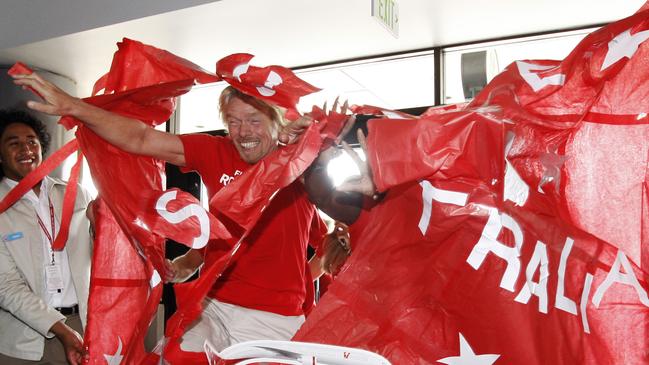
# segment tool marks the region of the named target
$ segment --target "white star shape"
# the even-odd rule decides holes
[[[565,74],[555,74],[545,77],[541,77],[538,73],[550,70],[556,66],[548,65],[541,65],[519,61],[515,61],[516,65],[521,76],[533,90],[535,93],[547,86],[550,85],[560,86],[565,84]]]
[[[114,355],[108,355],[104,354],[104,356],[106,360],[108,365],[118,365],[122,362],[123,357],[121,353],[122,349],[122,343],[120,338],[118,336],[118,347]]]
[[[459,333],[460,351],[460,356],[447,357],[442,359],[436,361],[442,363],[449,365],[492,365],[501,355],[492,354],[476,355],[464,337],[461,333]]]
[[[601,72],[624,57],[631,58],[638,48],[640,44],[649,39],[649,30],[630,35],[630,29],[619,34],[608,43],[608,50],[600,70]]]

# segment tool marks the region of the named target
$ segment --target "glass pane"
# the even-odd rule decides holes
[[[484,84],[481,80],[488,82],[510,64],[517,60],[549,59],[560,60],[566,57],[572,50],[592,29],[588,29],[575,32],[569,32],[557,35],[506,41],[487,44],[478,44],[460,48],[445,50],[443,55],[444,71],[444,103],[449,104],[465,102],[480,91]]]
[[[224,129],[224,126],[219,115],[218,101],[221,91],[227,87],[227,83],[222,82],[201,86],[196,86],[187,93],[181,96],[178,111],[178,133],[182,134]]]
[[[396,57],[376,61],[330,66],[323,68],[299,70],[295,73],[306,81],[323,90],[302,98],[297,108],[302,112],[310,111],[313,105],[322,106],[325,101],[331,106],[336,97],[340,97],[341,102],[347,100],[350,105],[373,105],[393,109],[434,105],[434,62],[432,52]],[[181,96],[178,111],[178,133],[192,133],[225,128],[219,117],[218,97],[227,84],[223,82],[213,84],[195,87],[189,92]]]
[[[331,106],[337,96],[343,101],[347,100],[349,104],[381,106],[390,109],[398,109],[434,105],[434,63],[433,54],[429,52],[425,54],[360,63],[318,69],[297,71],[298,76],[306,81],[324,90],[302,98],[298,107],[301,112],[309,111],[313,105],[322,106],[325,101]]]

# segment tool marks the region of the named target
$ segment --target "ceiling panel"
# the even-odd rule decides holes
[[[40,33],[38,39],[53,38],[0,50],[0,63],[8,64],[19,60],[69,77],[78,82],[78,96],[88,96],[95,80],[107,71],[116,43],[124,37],[136,39],[173,52],[208,69],[213,69],[217,60],[231,53],[248,52],[257,56],[253,63],[258,65],[275,64],[293,67],[424,48],[461,42],[560,29],[612,21],[629,15],[643,4],[644,0],[502,0],[494,1],[460,0],[447,1],[431,0],[397,0],[400,15],[399,38],[394,37],[370,15],[370,1],[364,0],[222,0],[206,4],[127,21],[61,36],[54,30],[47,36]],[[62,8],[68,16],[56,20],[84,28],[84,19],[89,16],[103,18],[96,1],[72,1],[56,0],[55,4],[71,3],[76,6]],[[16,12],[14,21],[48,32],[44,22]],[[21,43],[16,31],[8,33],[9,44]],[[120,21],[106,15],[105,22]],[[44,11],[42,7],[34,7],[33,12]],[[22,1],[29,5],[44,2]],[[131,5],[120,4],[127,10],[137,2]],[[190,2],[176,2],[178,7]],[[101,1],[107,5],[115,2]]]

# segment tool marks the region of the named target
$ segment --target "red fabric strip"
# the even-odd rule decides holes
[[[649,124],[649,116],[640,114],[609,114],[593,112],[588,112],[584,115],[572,114],[555,115],[545,114],[538,114],[542,117],[549,120],[568,123],[574,123],[582,119],[587,122],[600,124],[621,125],[640,125]]]
[[[63,203],[62,216],[59,231],[52,246],[52,250],[61,250],[65,247],[69,234],[69,228],[77,194],[81,163],[83,160],[83,154],[80,150],[77,156],[77,160],[71,171],[69,181],[66,187]]]
[[[99,278],[93,277],[93,286],[119,287],[134,287],[149,286],[149,281],[142,279],[121,279],[103,278]]]

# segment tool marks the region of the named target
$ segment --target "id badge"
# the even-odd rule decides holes
[[[62,272],[61,268],[59,264],[53,265],[46,265],[46,287],[49,292],[61,292],[63,288],[63,281]]]

